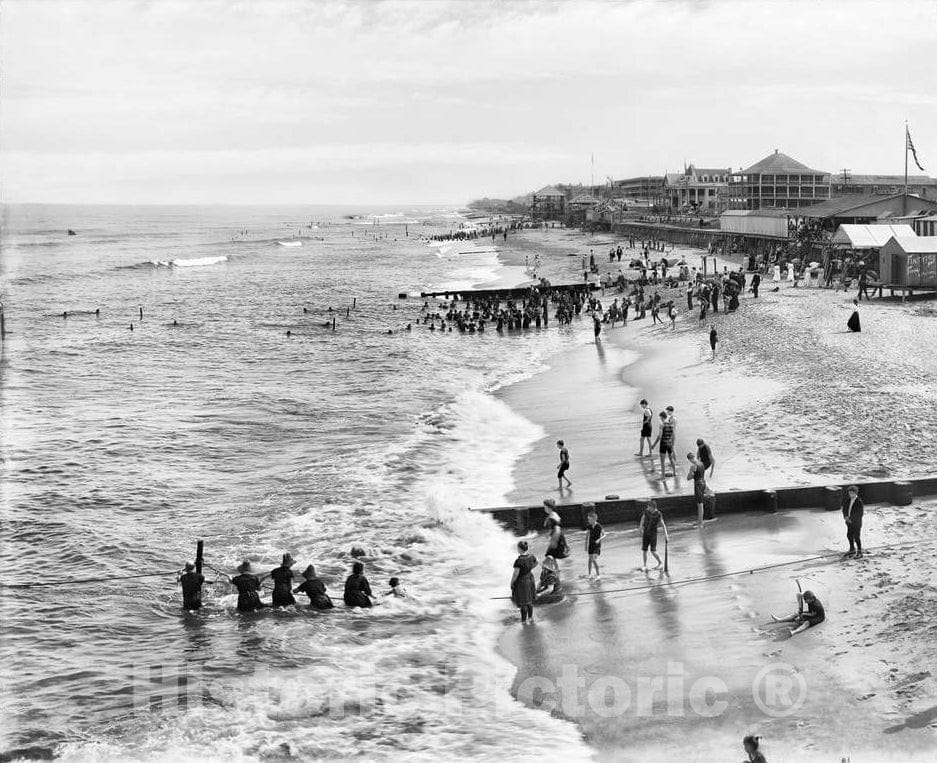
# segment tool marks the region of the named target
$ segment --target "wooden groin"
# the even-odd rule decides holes
[[[860,498],[866,503],[892,503],[896,505],[909,505],[913,499],[937,495],[937,475],[903,480],[884,480],[815,486],[784,487],[750,490],[732,490],[718,493],[713,504],[706,508],[707,516],[755,511],[772,512],[788,509],[809,509],[822,508],[833,511],[841,508],[845,488],[852,483],[858,485]],[[520,535],[539,529],[545,516],[543,505],[472,509],[493,516],[500,524]],[[649,497],[622,499],[616,496],[608,496],[604,499],[593,502],[601,524],[636,524]],[[652,496],[666,517],[677,516],[696,517],[695,497],[691,494]],[[556,509],[565,528],[587,527],[586,512],[581,502],[557,505]]]

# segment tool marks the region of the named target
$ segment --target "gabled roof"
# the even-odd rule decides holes
[[[534,196],[565,196],[565,194],[554,186],[549,185],[542,188],[538,191],[534,192]]]
[[[664,182],[668,185],[672,185],[684,178],[683,173],[665,173],[664,178]]]
[[[937,236],[913,236],[897,235],[891,237],[887,243],[895,242],[904,251],[908,253],[937,253]]]
[[[692,169],[697,176],[705,174],[708,175],[726,175],[731,174],[731,168],[700,168],[690,164],[688,171]]]
[[[785,154],[781,153],[776,150],[775,153],[771,154],[741,172],[741,174],[787,173],[829,174],[824,172],[810,168],[798,161]]]
[[[895,194],[888,196],[870,196],[866,194],[851,194],[833,198],[817,204],[796,210],[798,216],[819,218],[838,217],[879,217],[885,210],[863,214],[861,210],[876,206],[880,207],[891,201],[902,198],[904,194]],[[908,214],[912,214],[919,210],[926,210],[937,209],[935,202],[913,194],[908,194]]]
[[[908,224],[896,225],[879,224],[875,225],[847,225],[840,225],[830,241],[834,244],[845,244],[853,248],[881,248],[891,237],[902,238],[917,237],[912,228]]]
[[[599,204],[599,199],[589,194],[580,194],[567,203],[572,204]]]
[[[786,210],[782,210],[771,208],[764,208],[756,210],[727,210],[723,212],[721,216],[738,217],[789,217],[792,213]]]

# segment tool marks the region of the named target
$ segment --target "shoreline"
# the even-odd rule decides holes
[[[686,450],[695,450],[697,432],[713,447],[717,460],[714,490],[760,487],[769,473],[771,484],[827,484],[833,472],[847,479],[862,478],[862,471],[820,469],[775,431],[778,410],[790,402],[783,356],[770,363],[762,360],[771,348],[756,348],[745,332],[775,325],[786,300],[829,300],[830,295],[801,289],[789,293],[782,283],[780,292],[765,294],[757,303],[746,294],[738,314],[712,316],[728,346],[715,364],[709,361],[708,333],[682,304],[676,332],[669,325],[650,327],[650,318],[612,329],[603,324],[600,346],[593,342],[587,321],[581,318],[568,329],[572,346],[545,359],[546,368],[532,377],[495,391],[495,395],[547,433],[513,468],[509,503],[536,505],[547,496],[563,501],[599,500],[608,492],[627,498],[689,492],[684,479],[660,481],[657,469],[651,474],[648,459],[635,458],[641,414],[636,401],[647,396],[655,413],[669,403],[675,406],[678,425],[675,452],[679,477],[686,475]],[[531,635],[512,624],[503,629],[497,650],[519,670],[511,692],[520,702],[537,707],[531,698],[521,696],[524,681],[542,674],[550,659],[540,647],[529,653]],[[581,642],[582,630],[567,613],[585,606],[575,595],[586,586],[582,574],[569,583],[567,602],[542,609],[540,628],[558,637],[568,664],[583,666],[583,656],[568,646]],[[626,743],[598,717],[569,717],[553,709],[553,714],[576,723],[590,747],[605,758],[645,760],[648,756],[626,757]],[[563,438],[570,449],[572,490],[557,491],[555,481],[556,451],[554,439]],[[552,266],[558,274],[578,268],[578,256],[569,256],[570,238],[568,234],[542,255],[545,265],[556,253],[565,258]],[[740,523],[750,531],[765,521],[780,524],[804,524],[782,512],[771,521],[746,514],[724,519],[716,525],[718,531]],[[906,653],[891,656],[889,672],[873,671],[880,683],[900,672],[913,677],[913,661]],[[830,680],[847,687],[849,671],[864,670],[842,657],[829,668]],[[740,730],[727,747],[718,747],[718,734],[713,737],[711,754],[720,760],[749,730]],[[633,531],[616,529],[609,551],[635,541]],[[883,715],[896,715],[897,699],[886,701],[880,697],[873,703]],[[580,251],[612,243],[579,233]],[[570,538],[575,564],[585,566],[578,535]],[[499,252],[499,260],[519,258],[526,246]],[[899,517],[919,509],[918,503],[895,509]],[[862,744],[881,752],[875,737],[869,735]],[[927,570],[916,569],[912,585],[918,585]],[[531,549],[540,557],[544,543],[537,539]],[[603,610],[616,621],[622,614],[606,606]],[[813,756],[814,750],[802,748],[796,759]],[[911,724],[915,723],[912,706],[904,706]],[[781,573],[770,585],[780,593]],[[868,686],[870,675],[852,683]],[[849,634],[849,625],[841,625],[835,631]],[[801,540],[810,537],[806,529],[799,530]],[[800,421],[785,421],[787,431]],[[811,667],[827,670],[821,662]],[[774,287],[766,281],[763,292]],[[531,516],[536,528],[540,517]],[[831,538],[831,546],[843,541]]]

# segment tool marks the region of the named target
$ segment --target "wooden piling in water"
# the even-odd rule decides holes
[[[201,574],[202,570],[203,562],[203,547],[204,545],[203,540],[199,539],[197,542],[197,548],[196,552],[195,565],[196,573]]]

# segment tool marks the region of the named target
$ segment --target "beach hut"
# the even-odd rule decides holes
[[[937,288],[937,236],[905,236],[891,236],[882,248],[880,253],[881,281],[886,284],[907,287]]]
[[[856,251],[879,250],[893,237],[903,238],[916,236],[914,230],[907,224],[896,225],[892,224],[870,224],[866,225],[854,224],[845,224],[839,226],[831,240],[831,244]]]
[[[866,266],[875,272],[880,273],[880,250],[892,237],[905,238],[915,236],[914,230],[907,224],[844,224],[839,226],[829,242],[835,250],[839,250],[839,256],[845,257],[852,256],[856,261],[861,260],[865,262]]]

